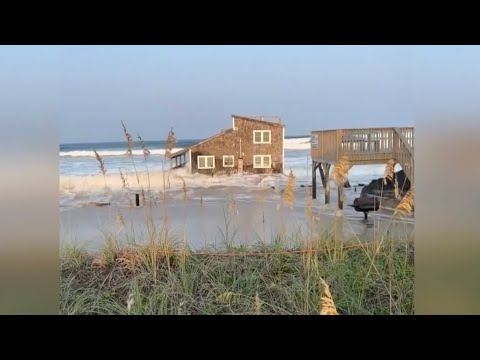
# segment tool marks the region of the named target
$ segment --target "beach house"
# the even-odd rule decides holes
[[[191,173],[216,174],[247,173],[283,173],[284,159],[284,145],[285,127],[278,117],[253,116],[251,117],[232,115],[232,127],[193,145],[171,154],[171,168],[187,167]]]

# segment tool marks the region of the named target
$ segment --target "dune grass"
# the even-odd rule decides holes
[[[385,239],[379,252],[371,243],[363,243],[356,246],[345,247],[325,239],[316,239],[310,247],[287,248],[280,242],[269,245],[259,244],[255,249],[229,248],[228,253],[183,251],[179,249],[157,249],[156,264],[151,259],[152,250],[147,246],[133,246],[122,248],[108,246],[107,256],[101,256],[70,246],[65,247],[61,252],[61,314],[320,314],[335,311],[339,314],[414,314],[414,277],[413,240]]]

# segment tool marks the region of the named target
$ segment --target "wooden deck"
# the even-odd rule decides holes
[[[325,202],[330,203],[329,174],[331,165],[337,163],[341,156],[346,155],[351,165],[380,164],[385,164],[388,160],[393,159],[401,166],[413,187],[414,183],[414,127],[395,128],[397,127],[385,128],[343,129],[320,131],[311,131],[312,180],[312,197],[316,199],[316,170],[319,169],[325,191]],[[343,209],[343,188],[339,187],[339,207]]]

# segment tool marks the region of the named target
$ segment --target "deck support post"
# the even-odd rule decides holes
[[[330,202],[330,170],[331,164],[329,163],[325,163],[325,168],[323,169],[324,173],[323,179],[324,177],[323,183],[325,190],[325,204],[329,204]]]
[[[321,178],[322,184],[325,190],[325,175],[323,165],[322,163],[319,163],[319,166],[318,166]]]
[[[315,161],[312,161],[312,199],[316,199],[316,185],[317,187],[316,178],[316,169],[318,165]]]

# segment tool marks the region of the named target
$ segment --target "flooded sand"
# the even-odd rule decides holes
[[[226,187],[218,186],[213,188],[199,189],[190,189],[185,202],[183,191],[173,191],[168,194],[167,213],[170,232],[175,241],[187,244],[193,251],[207,247],[221,249],[227,241],[235,245],[253,245],[260,242],[268,243],[274,240],[283,229],[287,235],[299,240],[308,238],[309,228],[305,206],[308,187],[295,189],[295,205],[292,209],[281,203],[282,192],[271,187],[255,190],[242,187]],[[135,202],[134,195],[123,192],[110,197],[110,205],[98,206],[92,203],[76,207],[66,208],[61,211],[61,243],[74,243],[93,251],[100,249],[105,244],[105,234],[115,235],[119,243],[127,243],[135,239],[135,243],[146,243],[148,238],[145,222],[146,208],[132,206]],[[353,188],[345,189],[345,205],[343,211],[337,210],[336,190],[332,188],[331,203],[325,206],[323,188],[317,189],[317,199],[312,200],[312,215],[315,232],[331,233],[335,225],[338,237],[338,229],[343,229],[342,236],[344,242],[355,242],[361,240],[379,240],[386,234],[392,235],[401,239],[413,236],[414,222],[413,216],[392,219],[393,211],[396,202],[382,199],[382,208],[375,212],[370,212],[366,224],[363,212],[357,212],[348,205],[353,203],[354,198],[360,196],[359,191],[355,192]],[[162,198],[157,196],[155,202],[151,207],[154,223],[160,229],[165,213]],[[124,226],[120,225],[118,219],[118,213],[122,214]]]

